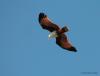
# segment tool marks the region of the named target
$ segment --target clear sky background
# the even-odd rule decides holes
[[[83,76],[85,75],[81,72],[89,72],[91,73],[96,72],[96,74],[88,74],[88,76],[93,76],[100,75],[100,0],[0,0],[0,76]],[[48,36],[49,32],[41,28],[38,22],[38,15],[41,11],[42,12],[46,13],[51,20],[55,23],[62,27],[66,25],[70,28],[70,31],[65,35],[68,35],[69,39],[72,43],[77,48],[78,52],[74,53],[68,51],[61,48],[57,45],[55,43],[55,39],[48,40]]]

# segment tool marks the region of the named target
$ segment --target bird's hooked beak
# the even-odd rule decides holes
[[[54,32],[53,32],[48,35],[48,39],[55,38],[59,36],[57,34],[55,30]]]

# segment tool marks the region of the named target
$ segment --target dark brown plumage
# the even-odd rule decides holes
[[[75,52],[77,51],[75,47],[73,46],[72,45],[67,38],[67,37],[64,33],[68,31],[68,28],[66,26],[62,28],[61,28],[57,25],[53,23],[53,22],[49,20],[46,14],[42,13],[40,13],[39,16],[39,22],[42,28],[47,30],[51,32],[56,31],[56,32],[58,36],[56,38],[56,44],[57,44],[64,49]]]

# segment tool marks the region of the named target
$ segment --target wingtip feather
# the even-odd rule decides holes
[[[69,51],[77,52],[77,49],[76,48],[72,46],[73,47],[68,48]]]
[[[39,14],[39,23],[41,20],[42,19],[46,17],[48,16],[44,13],[42,12],[40,13]]]

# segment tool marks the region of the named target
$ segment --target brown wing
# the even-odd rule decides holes
[[[68,40],[66,35],[64,34],[60,34],[62,35],[58,35],[60,36],[56,38],[56,44],[57,44],[64,49],[71,51],[77,52],[75,51],[77,51],[75,47],[72,46],[72,45]]]
[[[61,28],[57,27],[59,26],[53,23],[48,19],[47,15],[43,14],[45,13],[40,13],[39,16],[39,22],[43,29],[45,29],[51,32],[56,31],[57,31]]]

